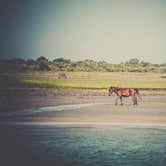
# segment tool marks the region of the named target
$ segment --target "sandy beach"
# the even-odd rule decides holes
[[[12,102],[9,104],[3,105],[3,109],[1,109],[1,119],[6,120],[38,122],[56,122],[85,123],[125,123],[160,124],[166,124],[166,96],[144,96],[143,101],[139,101],[139,103],[137,106],[133,106],[131,102],[131,98],[124,98],[124,106],[120,106],[122,105],[114,106],[115,96],[90,96],[72,95],[74,96],[67,95],[63,95],[43,94],[41,95],[30,95],[21,97],[13,98]],[[18,115],[23,111],[29,111],[33,112],[32,109],[42,109],[42,111],[35,113],[23,115]],[[62,106],[62,108],[60,111],[56,111],[57,106]],[[13,113],[9,116],[6,116],[7,113]],[[16,111],[19,114],[15,114]],[[49,111],[46,110],[49,109]]]

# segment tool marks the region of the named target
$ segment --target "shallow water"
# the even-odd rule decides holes
[[[71,110],[79,110],[81,108],[87,107],[99,104],[102,104],[100,103],[90,103],[86,104],[77,104],[63,105],[51,106],[47,107],[31,108],[18,111],[8,113],[4,113],[1,115],[6,116],[24,116],[37,114],[54,112],[60,111]]]
[[[37,164],[44,165],[81,166],[143,166],[141,165],[150,166],[148,165],[161,166],[166,165],[166,128],[142,127],[135,126],[131,127],[123,126],[115,126],[109,125],[105,126],[79,125],[72,126],[64,125],[60,126],[54,125],[10,125],[4,124],[3,126],[0,152],[3,152],[3,162],[9,164],[11,161],[13,164],[22,165]]]

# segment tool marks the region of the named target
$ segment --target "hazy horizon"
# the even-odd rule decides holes
[[[136,58],[140,60],[156,64],[166,63],[166,1],[162,0],[155,1],[155,0],[140,1],[132,0],[101,0],[50,0],[46,1],[42,0],[22,0],[8,1],[2,0],[0,3],[0,18],[2,18],[0,33],[2,37],[0,40],[1,47],[0,52],[0,58],[14,58],[35,59],[41,56],[43,56],[51,60],[61,58],[70,59],[74,61],[89,59],[97,61],[105,61],[117,64],[123,62],[130,60],[132,58]]]
[[[16,59],[31,60],[36,60],[41,57],[43,57],[49,60],[50,61],[52,61],[56,59],[61,59],[61,58],[63,59],[70,60],[74,62],[88,60],[92,60],[97,62],[104,61],[108,63],[117,64],[128,62],[132,59],[136,59],[140,61],[138,62],[145,62],[153,64],[165,64],[166,62],[157,63],[149,61],[146,61],[142,59],[136,58],[135,57],[124,60],[125,61],[114,62],[110,60],[108,60],[100,59],[96,60],[92,58],[84,58],[76,59],[61,57],[56,57],[55,55],[55,58],[50,58],[46,56],[30,57],[16,56],[18,57],[0,57],[0,60],[12,60]]]

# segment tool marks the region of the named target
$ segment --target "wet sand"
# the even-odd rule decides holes
[[[160,166],[165,165],[166,161],[165,154],[166,144],[165,140],[166,136],[165,132],[166,126],[166,96],[149,96],[143,97],[144,101],[140,102],[138,106],[133,106],[130,98],[125,98],[123,107],[122,105],[114,106],[115,96],[70,96],[50,95],[34,96],[14,97],[12,101],[3,105],[3,109],[0,109],[0,122],[1,132],[0,151],[3,165],[16,165],[20,166],[39,165],[66,166],[81,165],[85,166],[90,165],[134,165],[156,165]]]
[[[26,121],[35,122],[55,122],[59,123],[63,122],[78,123],[116,123],[116,124],[120,123],[124,123],[153,124],[162,124],[166,125],[166,96],[147,96],[143,97],[143,102],[139,101],[139,103],[137,106],[133,106],[131,102],[131,98],[125,98],[123,107],[122,105],[114,106],[115,96],[75,96],[45,95],[41,96],[35,95],[37,96],[27,96],[21,99],[21,104],[19,104],[19,97],[11,104],[5,109],[0,113],[7,112],[16,112],[14,111],[20,112],[26,109],[32,109],[30,108],[36,109],[40,108],[51,107],[52,111],[39,112],[39,113],[21,116],[16,116],[16,115],[8,117],[4,116],[0,116],[2,120]],[[91,104],[86,106],[73,109],[72,108],[59,111],[54,110],[54,106],[73,105],[77,104]]]

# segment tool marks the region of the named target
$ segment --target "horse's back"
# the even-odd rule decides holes
[[[135,91],[133,88],[119,88],[118,90],[119,92],[118,93],[120,96],[127,97],[134,95]]]
[[[129,89],[127,88],[119,88],[117,89],[119,96],[125,96],[125,97],[129,96]]]

